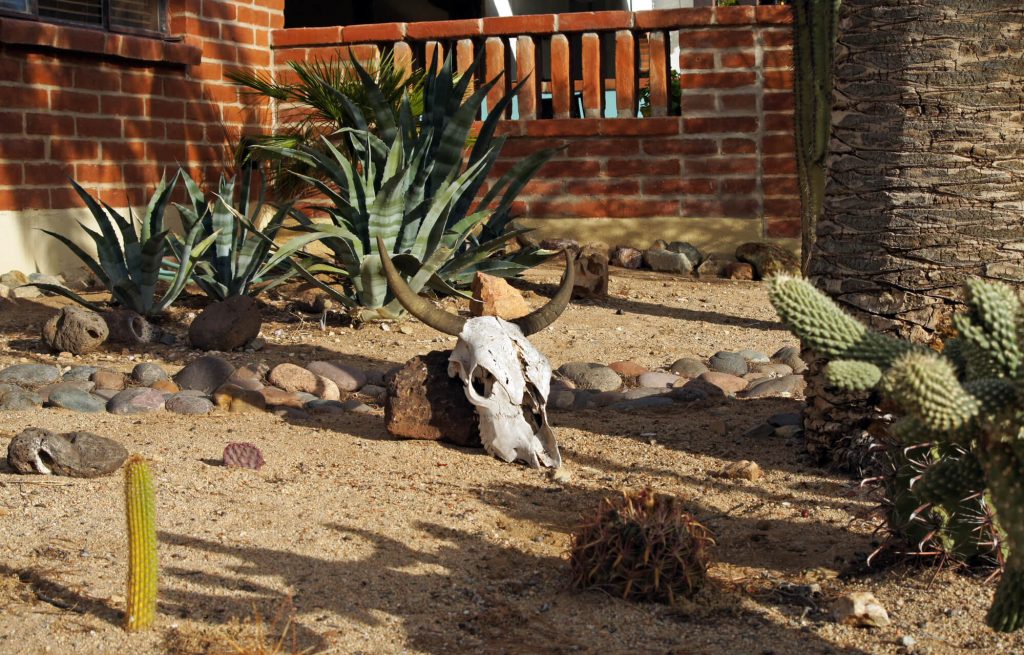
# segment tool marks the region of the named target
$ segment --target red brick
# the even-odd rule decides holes
[[[764,210],[766,216],[777,217],[800,217],[801,205],[799,198],[774,198],[770,197],[764,199]]]
[[[216,1],[212,2],[202,1],[201,13],[203,17],[215,19],[230,22],[238,20],[238,3],[227,1]],[[244,23],[249,23],[250,21],[243,20]]]
[[[640,153],[639,139],[589,139],[571,142],[567,151],[567,157],[612,156],[622,156]]]
[[[63,25],[56,37],[55,46],[63,49],[95,53],[104,53],[108,34],[97,29],[77,28]]]
[[[96,141],[61,139],[53,138],[50,143],[50,155],[48,159],[59,162],[65,162],[87,160],[96,160],[99,155],[99,145]]]
[[[781,70],[777,71],[764,71],[764,88],[768,90],[793,89],[793,84],[794,74],[792,70]]]
[[[203,53],[205,59],[217,60],[226,62],[235,63],[238,59],[238,47],[232,44],[209,41],[205,43]]]
[[[768,48],[784,46],[792,46],[793,40],[791,29],[778,29],[766,30],[761,31],[761,38],[763,46]]]
[[[50,92],[50,109],[54,111],[65,111],[85,113],[96,113],[99,108],[99,96],[91,93],[86,93],[57,89]]]
[[[12,138],[6,138],[0,141],[0,160],[20,160],[22,161],[43,159],[45,155],[45,144],[43,140],[38,138],[26,138],[22,139]]]
[[[753,113],[757,108],[757,95],[749,93],[731,93],[729,94],[722,94],[719,96],[721,105],[723,110],[732,111],[745,111]]]
[[[684,132],[688,134],[709,133],[754,132],[757,128],[757,119],[753,117],[710,117],[706,118],[692,118],[683,120]]]
[[[154,161],[170,163],[177,162],[185,163],[188,161],[186,144],[174,142],[145,142],[145,158],[150,161]]]
[[[675,175],[680,173],[680,165],[678,159],[648,159],[609,159],[606,164],[606,175],[613,177],[660,175]]]
[[[270,14],[266,11],[240,6],[237,7],[238,21],[245,24],[263,27],[271,27]],[[204,9],[207,5],[214,4],[230,4],[224,2],[210,3],[204,2]]]
[[[792,176],[775,176],[763,178],[763,182],[764,192],[766,196],[793,196],[799,193],[797,177]]]
[[[557,160],[548,162],[540,169],[539,176],[544,178],[565,177],[587,177],[600,175],[601,169],[601,165],[599,161],[593,160]]]
[[[754,44],[753,32],[749,29],[708,29],[704,30],[684,30],[679,32],[679,44],[682,49],[693,48],[705,49],[724,48],[752,48]]]
[[[47,114],[33,114],[26,114],[25,125],[25,130],[27,134],[70,136],[75,136],[75,118],[67,115]]]
[[[756,74],[752,72],[713,72],[711,73],[684,73],[680,75],[680,85],[682,89],[697,88],[733,88],[752,85],[756,82]]]
[[[153,118],[159,118],[181,120],[185,118],[186,99],[177,100],[156,98],[150,99],[150,113]]]
[[[460,37],[479,36],[482,32],[481,19],[464,19],[462,20],[434,21],[426,21],[407,24],[407,35],[409,39],[419,40],[430,39],[443,39]]]
[[[19,82],[23,81],[22,74],[22,63],[16,57],[4,57],[0,59],[0,81]]]
[[[152,184],[159,180],[164,169],[161,165],[148,163],[142,164],[131,163],[122,165],[122,179],[125,184]]]
[[[60,185],[66,183],[69,177],[73,177],[73,166],[69,164],[65,164],[47,162],[43,163],[26,163],[24,167],[24,172],[26,184],[34,186],[51,185]]]
[[[756,152],[757,146],[756,142],[751,139],[723,139],[721,146],[721,154],[752,154]]]
[[[132,119],[127,117],[123,122],[123,133],[125,139],[153,139],[162,140],[165,136],[166,132],[163,121],[143,118]]]
[[[680,101],[682,113],[685,115],[691,112],[710,111],[716,109],[716,95],[708,93],[696,93],[684,91],[681,95]]]
[[[659,118],[642,118],[600,119],[599,124],[599,133],[603,136],[677,136],[680,132],[679,117],[661,117]]]
[[[708,139],[644,139],[643,144],[643,151],[649,155],[669,155],[673,154],[684,155],[705,155],[717,153],[717,146],[715,141]]]
[[[596,179],[594,180],[574,180],[569,185],[571,193],[576,194],[599,195],[638,195],[640,191],[640,181],[636,180],[618,180]]]
[[[151,73],[142,73],[140,74],[123,74],[121,80],[121,91],[126,94],[147,95],[154,95],[161,86],[160,80]]]
[[[570,141],[555,139],[511,138],[507,141],[502,148],[501,153],[501,158],[518,157],[528,156],[544,148],[565,146]]]
[[[801,218],[767,218],[766,235],[770,238],[798,238],[801,234]]]
[[[763,173],[766,175],[772,175],[791,174],[796,173],[796,161],[793,155],[785,156],[763,157],[762,162]]]
[[[110,184],[119,183],[123,182],[120,167],[116,165],[104,164],[75,164],[75,180],[82,184],[94,183],[103,184],[103,183]]]
[[[791,7],[782,5],[772,6],[767,5],[756,7],[755,16],[755,21],[760,24],[793,24],[793,15]]]
[[[542,180],[534,179],[527,184],[520,195],[525,196],[561,196],[564,192],[564,182],[559,180]],[[479,195],[483,195],[487,192],[482,189]]]
[[[76,133],[80,137],[111,138],[120,138],[122,135],[121,124],[121,120],[117,118],[105,117],[76,117],[75,124]]]
[[[28,87],[22,84],[12,85],[11,84],[0,85],[0,98],[3,98],[3,102],[0,106],[4,109],[26,108],[31,109],[47,109],[49,101],[49,91],[40,88]]]
[[[24,134],[24,112],[0,112],[0,134]],[[0,155],[3,151],[2,143],[0,143]]]
[[[794,97],[790,90],[785,92],[773,92],[765,93],[763,97],[763,105],[764,111],[770,111],[793,110],[795,107]]]
[[[114,70],[106,67],[77,67],[74,72],[74,87],[77,89],[82,89],[111,92],[116,92],[120,90],[120,74]]]
[[[755,64],[755,54],[752,52],[724,52],[720,54],[721,60],[721,66],[725,68],[752,68]]]
[[[0,43],[24,45],[33,45],[51,47],[56,47],[58,36],[62,26],[49,23],[5,18],[0,23]]]
[[[110,116],[144,116],[148,115],[147,99],[139,96],[115,95],[117,96],[103,95],[101,105],[103,114]]]
[[[101,145],[103,161],[108,163],[113,162],[120,162],[125,163],[146,160],[146,145],[144,141],[139,140],[125,140],[123,141],[104,141]],[[130,133],[126,132],[126,139],[131,139]]]
[[[754,6],[731,6],[727,7],[715,7],[715,22],[720,25],[750,24],[754,22],[755,16]]]
[[[403,22],[394,22],[375,24],[346,26],[341,35],[341,40],[346,43],[373,43],[403,41],[406,35],[407,24]]]
[[[716,183],[714,179],[691,178],[653,178],[642,180],[642,190],[644,194],[657,195],[666,195],[685,194],[708,195],[716,192]]]
[[[155,39],[125,35],[116,35],[110,34],[106,41],[105,51],[109,54],[128,59],[135,59],[147,61],[164,61],[164,43]]]
[[[691,217],[706,217],[757,218],[759,211],[757,199],[749,198],[683,198],[683,214]]]
[[[793,134],[776,135],[764,136],[762,140],[762,150],[766,155],[791,154],[795,152],[795,140]]]
[[[794,117],[793,113],[787,112],[782,113],[768,113],[764,114],[764,127],[766,131],[782,131],[791,132],[794,128]]]
[[[232,23],[220,23],[220,39],[246,45],[253,45],[255,42],[254,34],[255,30],[251,27]]]
[[[762,56],[762,64],[764,68],[788,68],[793,66],[793,54],[792,49],[788,48],[781,49],[765,50]]]
[[[754,157],[747,157],[729,156],[731,157],[692,159],[685,160],[685,174],[708,175],[731,174],[756,174],[758,166],[758,160]]]
[[[588,12],[565,13],[559,15],[557,28],[559,32],[587,31],[588,32],[624,29],[632,28],[632,14],[627,11],[594,11]]]
[[[709,8],[683,8],[679,9],[638,11],[634,15],[635,24],[636,28],[645,30],[668,29],[679,27],[699,26],[710,25],[713,19],[713,10]]]
[[[54,58],[46,58],[45,62],[38,62],[26,61],[24,73],[24,79],[27,84],[55,86],[66,88],[72,86],[73,69]]]
[[[556,31],[556,16],[552,14],[536,14],[532,15],[483,18],[482,30],[483,34],[488,36],[495,35],[507,35],[511,36],[537,34],[550,34]]]
[[[726,178],[721,180],[721,190],[722,194],[731,195],[746,195],[753,194],[757,188],[757,179],[745,177],[743,178]]]
[[[680,55],[680,65],[682,69],[711,69],[715,68],[715,58],[713,52],[682,52]]]
[[[184,141],[195,142],[204,140],[205,132],[205,126],[201,123],[187,123],[169,122],[165,124],[166,139],[173,141]]]
[[[543,216],[585,218],[622,217],[639,218],[657,216],[677,216],[679,209],[679,201],[673,200],[605,198],[607,199],[565,199],[545,201],[533,201],[529,203],[529,214],[538,217]],[[573,193],[573,185],[570,181],[567,186],[569,193]]]
[[[162,46],[162,57],[164,63],[185,65],[192,66],[199,65],[202,60],[202,46],[191,42],[188,36],[186,36],[186,41],[179,43],[164,43]]]
[[[24,179],[23,172],[23,167],[21,163],[17,162],[4,162],[0,164],[0,186],[10,186],[22,184]]]
[[[49,195],[47,189],[35,189],[23,187],[12,191],[8,191],[0,190],[0,210],[16,210],[39,209],[46,209],[50,207]]]

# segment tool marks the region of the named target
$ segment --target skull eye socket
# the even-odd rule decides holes
[[[473,371],[470,381],[476,394],[482,397],[488,397],[491,395],[495,378],[490,372],[483,368],[478,366]]]
[[[526,389],[526,396],[521,407],[523,416],[527,423],[530,425],[532,432],[537,433],[542,425],[541,415],[538,409],[540,404],[537,400],[540,396],[536,388],[532,383],[528,382]]]

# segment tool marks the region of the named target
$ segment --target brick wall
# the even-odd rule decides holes
[[[108,33],[91,29],[0,17],[0,166],[0,212],[81,207],[66,181],[70,176],[116,207],[144,202],[163,171],[173,172],[179,163],[187,166],[195,176],[216,178],[231,161],[231,147],[243,132],[258,130],[266,119],[266,109],[241,105],[236,89],[224,79],[224,70],[234,67],[268,68],[271,62],[270,32],[283,26],[283,0],[169,0],[170,33],[185,37],[174,41]]]

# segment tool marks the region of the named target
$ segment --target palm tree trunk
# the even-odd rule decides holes
[[[824,214],[817,227],[808,273],[817,285],[874,328],[936,345],[948,333],[949,319],[959,300],[961,280],[970,275],[1018,284],[1024,281],[1024,72],[1024,4],[1018,0],[842,0],[835,66],[832,132]],[[845,465],[867,461],[862,447],[871,441],[870,399],[837,396],[825,387],[821,376],[810,375],[805,430],[811,451]]]

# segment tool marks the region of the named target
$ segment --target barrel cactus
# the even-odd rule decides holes
[[[830,360],[825,372],[830,384],[852,388],[875,388],[904,413],[890,428],[891,437],[902,444],[928,444],[928,459],[909,490],[919,506],[911,515],[931,506],[942,520],[939,529],[944,539],[979,542],[979,547],[999,536],[999,529],[984,529],[989,502],[1005,538],[1005,567],[986,621],[996,631],[1012,632],[1024,625],[1024,409],[1024,354],[1024,312],[1016,292],[1004,285],[974,280],[966,282],[967,312],[953,317],[958,336],[948,342],[942,353],[870,331],[805,281],[781,276],[770,283],[770,298],[784,323],[807,345]]]

